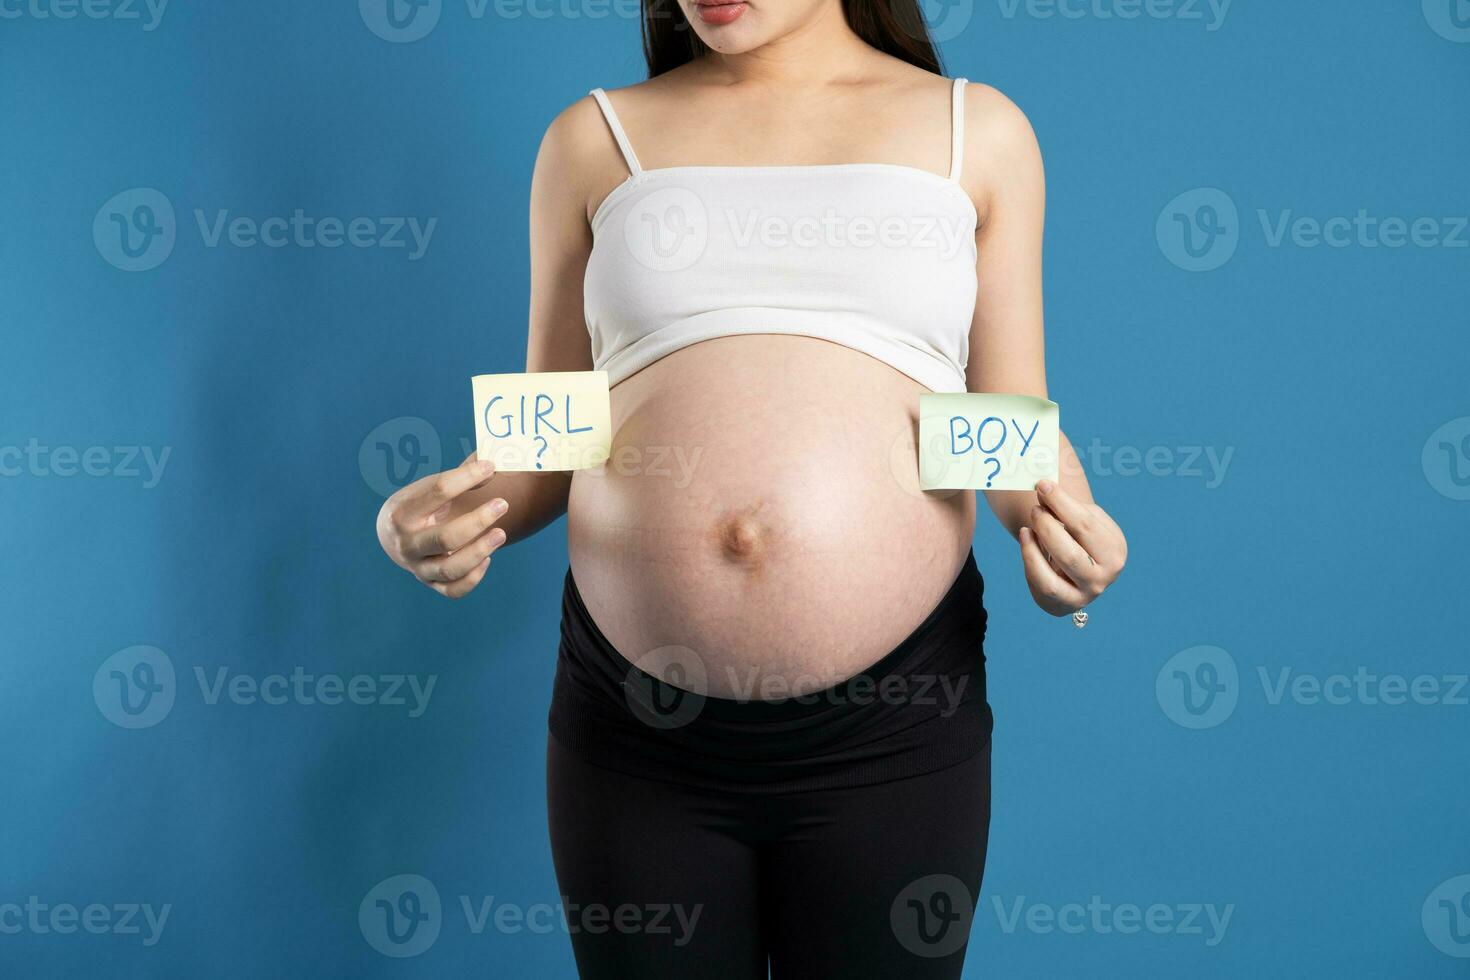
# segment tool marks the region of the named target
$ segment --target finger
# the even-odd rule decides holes
[[[1049,480],[1041,480],[1036,486],[1036,499],[1072,532],[1072,538],[1096,559],[1102,557],[1098,552],[1107,546],[1107,534],[1098,521],[1098,516],[1103,508],[1081,501]]]
[[[445,583],[453,582],[469,574],[487,557],[505,542],[506,534],[503,529],[493,528],[453,554],[426,559],[414,566],[414,572],[421,581]]]
[[[409,534],[402,547],[403,554],[409,558],[423,558],[450,554],[461,549],[484,533],[508,510],[508,503],[502,498],[496,498],[477,507],[468,513],[442,524],[433,524],[426,528]]]
[[[494,474],[494,466],[490,461],[478,461],[473,454],[456,468],[444,471],[422,481],[422,485],[406,496],[401,507],[402,518],[410,523],[422,521],[464,493],[481,485]]]
[[[1047,561],[1034,533],[1028,527],[1022,527],[1020,534],[1020,543],[1027,581],[1034,598],[1042,608],[1054,615],[1061,615],[1080,608],[1087,603],[1086,597],[1073,585],[1056,572]]]
[[[1100,565],[1104,566],[1115,575],[1120,572],[1126,563],[1128,549],[1126,536],[1113,518],[1100,506],[1094,504],[1091,509],[1095,520],[1093,526],[1095,534],[1104,542],[1098,549],[1100,553],[1092,555]]]
[[[1039,502],[1063,523],[1069,525],[1086,523],[1090,515],[1086,504],[1069,494],[1059,485],[1047,480],[1037,482],[1036,489]]]
[[[462,598],[475,588],[483,580],[490,564],[490,558],[486,557],[469,575],[450,583],[429,583],[431,588],[448,598],[455,599]]]
[[[1059,571],[1084,591],[1102,591],[1091,584],[1097,576],[1097,564],[1084,548],[1073,538],[1068,529],[1045,509],[1038,507],[1033,509],[1030,526],[1045,551],[1050,557]]]

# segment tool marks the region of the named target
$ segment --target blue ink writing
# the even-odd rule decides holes
[[[1005,420],[994,416],[987,417],[972,428],[969,420],[963,416],[954,416],[949,419],[950,441],[950,455],[957,456],[976,451],[986,464],[992,464],[985,485],[988,489],[1002,467],[998,455],[1009,435]],[[1009,421],[1020,441],[1020,447],[1016,458],[1024,458],[1039,428],[1039,420],[1033,421],[1028,434],[1019,422],[1013,418]],[[987,444],[987,429],[991,430],[993,445]],[[992,427],[992,423],[999,427],[998,432]]]
[[[556,434],[574,434],[593,430],[591,425],[577,427],[572,420],[571,395],[565,396],[562,414],[558,416],[552,415],[556,410],[555,399],[550,395],[542,393],[534,396],[531,409],[528,413],[527,396],[520,396],[518,411],[494,414],[496,403],[505,401],[504,396],[495,395],[486,402],[482,421],[488,434],[495,438],[506,438],[514,434],[527,435],[528,422],[533,438],[544,438],[542,428]],[[560,418],[562,427],[558,428],[552,418]]]

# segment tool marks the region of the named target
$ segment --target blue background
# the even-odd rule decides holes
[[[2,456],[0,738],[6,760],[0,822],[0,902],[172,904],[160,943],[119,935],[0,934],[0,976],[571,976],[567,936],[468,930],[457,896],[526,905],[557,900],[545,828],[543,752],[565,545],[562,523],[502,554],[487,589],[447,603],[383,559],[372,530],[387,469],[375,450],[425,420],[424,452],[457,463],[470,436],[468,375],[523,366],[529,177],[540,135],[555,113],[591,88],[641,78],[636,20],[569,0],[552,17],[473,15],[463,0],[446,0],[434,30],[411,44],[380,39],[353,2],[172,3],[154,31],[127,20],[0,18],[0,320],[4,341],[0,447],[143,447],[170,454],[162,478],[70,475]],[[1425,444],[1442,425],[1470,432],[1466,368],[1470,248],[1273,245],[1258,216],[1467,216],[1469,45],[1435,31],[1419,3],[1235,3],[1217,29],[1185,17],[1042,16],[1049,8],[961,2],[947,12],[946,70],[999,86],[1030,114],[1049,164],[1047,287],[1051,387],[1074,443],[1109,447],[1090,456],[1094,491],[1130,534],[1130,568],[1080,633],[1030,603],[1013,543],[988,520],[975,539],[991,611],[991,695],[996,714],[993,841],[965,976],[1463,977],[1470,964],[1436,949],[1420,908],[1440,883],[1470,872],[1470,706],[1273,703],[1257,674],[1465,674],[1466,502],[1455,483],[1470,459]],[[192,214],[291,215],[438,218],[426,255],[409,262],[407,248],[205,248]],[[430,707],[207,704],[192,672],[291,673],[438,675]],[[1225,937],[1004,929],[994,903],[1060,906],[1098,895],[1105,903],[1234,905]],[[446,904],[439,940],[412,960],[380,956],[358,928],[357,906],[378,881],[401,873],[427,876]],[[112,196],[134,187],[157,188],[177,209],[177,246],[156,269],[122,272],[93,241],[93,219]],[[91,684],[104,659],[138,643],[162,649],[179,675],[173,711],[140,731],[112,724]],[[1156,222],[1170,201],[1197,188],[1220,188],[1238,209],[1233,256],[1212,272],[1185,272]],[[1198,731],[1177,723],[1169,658],[1205,643],[1223,649],[1239,671],[1228,718]],[[1166,447],[1174,462],[1132,476],[1118,470],[1116,449]],[[1188,446],[1233,453],[1222,481],[1189,474]]]

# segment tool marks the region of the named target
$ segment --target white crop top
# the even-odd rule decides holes
[[[686,166],[643,169],[603,89],[593,91],[631,173],[598,207],[591,221],[593,244],[584,279],[584,303],[595,368],[607,371],[614,385],[664,356],[711,338],[750,334],[800,335],[822,339],[871,355],[935,392],[963,392],[976,291],[975,207],[961,185],[965,79],[954,80],[952,99],[952,162],[948,177],[905,165],[868,163],[795,166]]]

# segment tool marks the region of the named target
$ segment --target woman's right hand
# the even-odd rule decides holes
[[[492,462],[478,461],[472,453],[460,466],[416,480],[389,497],[380,511],[377,522],[378,538],[385,552],[395,562],[438,593],[457,600],[476,588],[487,572],[491,554],[506,541],[506,532],[494,526],[509,507],[505,500],[497,497],[479,504],[471,492],[483,488],[495,472]]]

